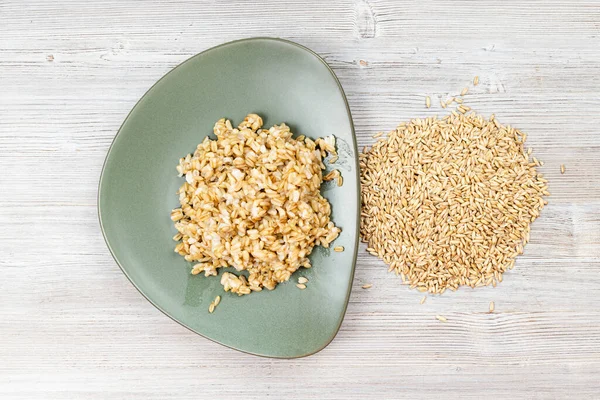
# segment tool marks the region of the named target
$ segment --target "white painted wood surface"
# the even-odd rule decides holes
[[[81,399],[260,398],[287,399],[482,398],[539,399],[600,397],[600,47],[600,2],[591,0],[481,1],[354,0],[252,1],[0,0],[0,399]],[[347,93],[361,146],[373,143],[372,133],[391,129],[406,118],[443,113],[437,97],[458,92],[478,74],[482,83],[470,90],[465,102],[485,114],[495,113],[501,121],[523,128],[550,181],[551,202],[534,224],[529,247],[499,287],[459,291],[419,302],[422,294],[407,289],[376,260],[361,251],[357,267],[355,286],[341,331],[329,347],[308,359],[274,360],[245,355],[205,340],[168,319],[144,300],[121,273],[104,244],[96,216],[96,188],[105,154],[121,122],[144,91],[166,72],[193,54],[227,41],[250,36],[277,36],[294,40],[319,52],[336,71]],[[434,106],[428,110],[423,106],[426,94],[432,96]],[[497,305],[495,314],[485,313],[491,300]],[[436,313],[448,317],[445,324],[435,320]],[[369,290],[359,289],[366,281],[375,285]],[[566,175],[559,174],[560,163],[566,164]]]

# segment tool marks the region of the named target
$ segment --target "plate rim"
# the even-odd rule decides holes
[[[361,194],[359,155],[354,125],[350,108],[345,92],[337,76],[333,70],[321,56],[309,48],[293,41],[276,37],[259,36],[230,41],[211,47],[191,56],[172,68],[146,90],[127,114],[112,140],[105,157],[99,179],[97,193],[97,216],[104,241],[113,259],[123,274],[135,289],[153,306],[170,319],[195,334],[227,348],[244,353],[265,358],[284,359],[294,359],[306,357],[318,353],[328,346],[338,334],[346,314],[354,280],[358,253],[360,230],[360,214]],[[346,294],[345,304],[338,323],[333,333],[321,347],[302,354],[291,356],[283,356],[263,354],[237,348],[205,335],[188,326],[174,317],[164,310],[157,304],[134,282],[118,259],[108,240],[102,218],[102,211],[100,199],[107,163],[116,141],[124,126],[140,103],[155,86],[180,66],[203,54],[216,49],[241,42],[261,41],[263,40],[279,42],[296,47],[312,55],[327,68],[339,89],[344,103],[350,124],[355,158],[355,176],[357,184],[356,194],[357,198],[357,221],[353,257],[349,283]]]

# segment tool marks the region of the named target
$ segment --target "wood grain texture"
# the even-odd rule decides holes
[[[36,0],[0,0],[0,399],[66,399],[275,398],[354,399],[499,398],[516,399],[599,398],[600,389],[600,191],[600,4],[596,1],[464,1],[370,0],[236,1]],[[145,301],[121,273],[103,242],[96,215],[96,191],[103,160],[116,131],[133,105],[156,80],[185,59],[205,49],[230,40],[254,36],[275,36],[291,39],[318,51],[332,65],[347,93],[361,146],[372,144],[374,132],[390,130],[406,119],[444,113],[438,99],[471,87],[465,103],[484,114],[496,113],[498,119],[528,132],[528,142],[545,165],[542,170],[550,180],[551,202],[533,226],[530,245],[497,289],[464,290],[419,302],[423,294],[403,288],[381,263],[363,252],[359,255],[354,289],[341,332],[328,348],[309,358],[293,360],[264,359],[232,351],[202,338],[174,323]],[[424,109],[424,96],[432,97],[432,109]],[[489,302],[495,301],[496,313],[487,313]],[[473,76],[480,75],[480,85],[472,87]],[[447,317],[447,324],[435,320],[437,314]],[[361,290],[363,283],[373,283],[372,289]],[[559,174],[563,162],[568,172]]]

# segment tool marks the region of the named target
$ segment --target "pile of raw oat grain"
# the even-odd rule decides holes
[[[541,164],[525,146],[526,134],[512,127],[502,125],[493,115],[487,119],[473,112],[457,98],[452,98],[447,102],[441,102],[444,108],[455,101],[459,104],[456,111],[441,119],[434,118],[416,119],[400,125],[360,155],[362,201],[360,233],[363,241],[368,242],[368,251],[381,259],[412,288],[435,294],[443,293],[447,289],[454,290],[463,285],[473,287],[492,285],[502,281],[502,274],[514,266],[516,256],[520,254],[529,239],[530,225],[539,215],[546,202],[542,197],[548,195],[547,182],[535,168]],[[430,107],[430,100],[426,100],[426,106]]]

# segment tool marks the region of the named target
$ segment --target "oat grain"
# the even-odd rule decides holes
[[[238,271],[248,270],[248,278],[228,272],[222,274],[221,283],[226,291],[243,295],[266,288],[272,290],[279,283],[288,280],[293,272],[302,267],[310,268],[309,255],[314,247],[319,245],[327,247],[341,232],[330,219],[331,206],[320,193],[324,168],[323,159],[328,155],[337,157],[334,135],[314,140],[301,136],[293,138],[290,128],[284,124],[262,130],[262,117],[250,113],[238,127],[234,128],[229,120],[221,119],[214,126],[215,141],[207,137],[194,152],[179,160],[178,173],[185,181],[178,191],[180,206],[172,211],[170,216],[179,232],[173,239],[179,241],[174,250],[188,261],[197,263],[190,272],[194,275],[203,272],[205,276],[216,276],[219,268],[232,266]],[[331,173],[331,180],[339,176],[339,170]]]
[[[530,223],[538,217],[545,203],[543,196],[548,196],[547,181],[536,171],[537,159],[530,163],[528,152],[524,150],[525,134],[511,127],[502,125],[494,118],[486,119],[473,113],[463,114],[456,113],[443,118],[416,119],[400,126],[360,155],[362,204],[360,233],[362,240],[368,243],[367,252],[382,259],[409,287],[437,294],[464,286],[476,287],[495,284],[502,281],[502,274],[514,266],[515,257],[522,252],[525,244],[529,239]]]

